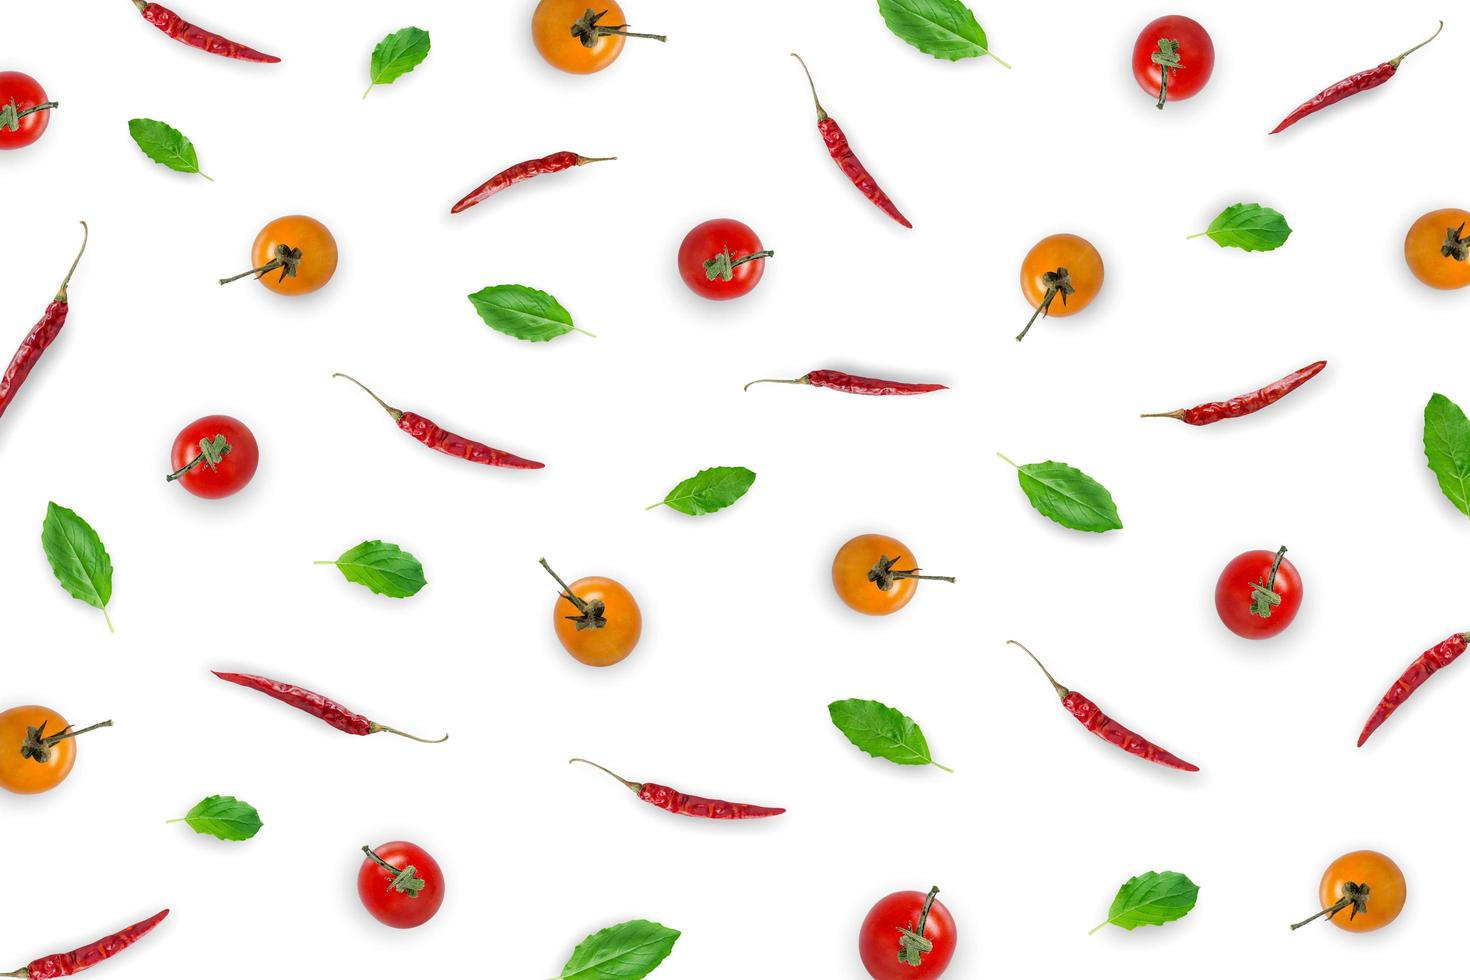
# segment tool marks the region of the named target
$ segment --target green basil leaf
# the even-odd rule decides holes
[[[733,504],[749,490],[757,475],[746,467],[715,467],[703,470],[676,485],[663,500],[644,509],[649,510],[665,505],[686,515],[697,516],[715,512]]]
[[[1423,438],[1428,467],[1436,474],[1441,491],[1460,512],[1470,517],[1470,422],[1458,404],[1436,392],[1425,406]]]
[[[548,341],[574,330],[591,337],[595,335],[574,325],[570,314],[554,297],[543,291],[520,285],[508,284],[484,288],[468,297],[483,321],[495,330],[517,339],[533,342]]]
[[[167,823],[186,822],[197,834],[213,836],[220,840],[235,841],[245,841],[255,836],[263,826],[256,809],[252,806],[231,796],[216,796],[206,797],[190,810],[185,817],[167,821]]]
[[[1091,935],[1110,923],[1130,931],[1141,925],[1159,925],[1185,917],[1196,905],[1199,887],[1183,874],[1175,872],[1150,872],[1129,879],[1119,890],[1111,905],[1107,919],[1091,930]]]
[[[867,754],[901,765],[933,765],[947,772],[954,771],[933,760],[923,732],[915,722],[901,712],[877,701],[857,699],[834,701],[828,705],[831,720],[851,743]]]
[[[196,151],[191,141],[178,130],[163,122],[144,118],[130,119],[128,124],[130,135],[142,151],[152,160],[176,172],[197,174],[208,180],[214,180],[200,170]]]
[[[375,85],[390,84],[403,75],[410,72],[425,60],[430,50],[430,35],[417,27],[408,27],[388,35],[377,45],[372,54],[370,68],[370,85],[363,95],[365,99]]]
[[[317,561],[318,565],[328,564],[335,565],[348,581],[364,586],[374,593],[395,598],[406,598],[414,595],[424,587],[426,583],[421,563],[411,554],[403,551],[397,545],[377,540],[365,541],[343,553],[336,561]]]
[[[1000,454],[996,455],[1017,468],[1021,487],[1036,510],[1056,523],[1072,529],[1099,533],[1124,527],[1108,490],[1088,475],[1064,463],[1053,461],[1019,465]]]
[[[1235,247],[1247,251],[1271,251],[1284,244],[1292,232],[1283,215],[1273,209],[1256,204],[1238,203],[1227,208],[1212,222],[1207,230],[1187,237],[1195,238],[1207,235],[1221,247]]]
[[[560,974],[561,980],[638,980],[654,971],[670,953],[681,933],[657,923],[641,919],[620,923],[588,936],[576,948]]]
[[[112,566],[110,558],[97,533],[87,522],[70,509],[49,502],[42,529],[42,546],[56,578],[63,588],[75,598],[103,611],[109,630],[115,632],[106,608],[112,593]]]
[[[1007,68],[1012,66],[990,53],[986,36],[971,10],[959,0],[878,0],[878,6],[885,23],[896,36],[917,49],[938,59],[956,60],[988,55]]]

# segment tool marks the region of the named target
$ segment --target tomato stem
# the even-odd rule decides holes
[[[1287,549],[1283,545],[1276,554],[1272,565],[1267,582],[1263,585],[1259,583],[1253,583],[1251,601],[1251,612],[1263,618],[1269,618],[1273,608],[1281,604],[1281,597],[1274,591],[1274,587],[1278,571]]]
[[[232,447],[222,433],[217,433],[213,440],[202,439],[198,442],[202,451],[183,467],[166,476],[166,482],[171,482],[181,478],[202,462],[207,464],[211,472],[215,472],[223,457],[231,451]]]
[[[385,870],[393,874],[394,878],[390,883],[387,890],[400,892],[411,898],[417,898],[420,892],[426,884],[425,880],[417,877],[417,869],[412,865],[408,865],[404,868],[400,869],[382,859],[369,847],[364,845],[362,849],[372,860]]]
[[[1020,342],[1029,331],[1039,315],[1049,316],[1049,308],[1055,297],[1060,294],[1065,307],[1067,297],[1075,291],[1071,283],[1068,271],[1065,267],[1060,267],[1053,272],[1043,274],[1042,281],[1046,288],[1043,298],[1023,330],[1015,339]]]
[[[924,936],[928,916],[939,890],[938,886],[933,886],[927,895],[916,926],[911,923],[908,928],[901,929],[900,948],[898,957],[900,962],[915,967],[921,965],[923,955],[933,950],[933,943]]]
[[[42,764],[49,762],[51,757],[51,750],[62,741],[105,727],[111,727],[114,723],[109,720],[78,730],[68,726],[57,733],[49,736],[44,735],[47,721],[43,720],[40,726],[28,727],[26,736],[22,743],[20,751],[21,756]]]
[[[630,32],[625,29],[630,25],[602,25],[597,22],[609,11],[596,12],[591,8],[587,8],[581,18],[574,22],[570,30],[571,35],[579,40],[584,47],[591,48],[595,46],[599,38],[606,36],[632,37],[650,39],[666,42],[668,37],[660,35]]]
[[[84,240],[75,258],[55,296],[55,302],[68,303],[67,290],[70,279],[78,266],[80,259],[84,253],[89,239],[89,231],[86,221],[80,221],[84,231]]]
[[[1333,905],[1290,927],[1293,931],[1325,915],[1329,921],[1340,911],[1351,906],[1350,921],[1358,914],[1367,912],[1367,904],[1370,888],[1366,882],[1360,884],[1349,881],[1344,883],[1342,897]]]
[[[643,790],[643,784],[628,780],[618,775],[600,764],[578,757],[569,760],[569,764],[576,763],[581,763],[589,765],[602,771],[622,783],[632,791],[641,794]]]
[[[1064,699],[1069,696],[1071,692],[1057,681],[1037,657],[1025,646],[1016,640],[1008,640],[1007,643],[1020,647],[1032,659],[1045,675],[1060,698]]]
[[[1440,20],[1439,25],[1435,32],[1430,37],[1392,59],[1387,63],[1396,68],[1410,54],[1426,45],[1436,38],[1443,28],[1444,22]]]
[[[16,101],[12,98],[9,103],[4,106],[0,106],[0,127],[12,132],[19,129],[19,120],[30,114],[40,111],[59,107],[59,102],[51,101],[29,107],[23,110],[19,109]]]
[[[571,603],[579,612],[579,616],[567,616],[563,618],[574,622],[578,631],[590,628],[596,629],[606,626],[607,621],[604,616],[605,603],[601,600],[586,601],[572,592],[570,588],[551,568],[545,558],[541,558],[539,562],[561,587],[560,597]]]
[[[369,388],[354,378],[342,373],[333,373],[332,378],[343,378],[353,383],[366,392],[396,421],[400,419],[404,413],[400,410],[392,407],[387,404]]]
[[[1184,67],[1179,63],[1178,50],[1178,40],[1162,38],[1158,40],[1158,51],[1152,52],[1151,61],[1161,67],[1161,82],[1159,96],[1156,108],[1163,110],[1166,101],[1169,72]]]
[[[378,732],[386,732],[401,736],[424,744],[438,744],[448,740],[448,734],[438,739],[428,739],[417,736],[374,722],[369,722],[369,734],[374,734]]]
[[[302,250],[282,243],[275,246],[274,257],[270,261],[261,266],[231,277],[220,279],[219,284],[224,285],[253,274],[256,279],[261,279],[268,273],[278,268],[282,270],[278,282],[283,282],[286,277],[296,277],[302,255]]]

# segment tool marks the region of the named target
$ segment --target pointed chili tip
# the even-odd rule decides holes
[[[1357,740],[1356,747],[1361,748],[1372,734],[1372,730],[1366,727]]]

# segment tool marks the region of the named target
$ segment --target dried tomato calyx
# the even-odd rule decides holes
[[[1170,72],[1184,67],[1179,61],[1179,44],[1177,40],[1160,38],[1158,42],[1158,50],[1152,53],[1151,58],[1152,62],[1160,66],[1161,81],[1157,109],[1163,109],[1167,99],[1167,89]]]
[[[752,260],[772,257],[775,251],[765,250],[749,254],[733,260],[728,246],[723,251],[712,258],[704,261],[703,266],[708,280],[713,281],[718,278],[724,281],[732,281],[734,268]]]
[[[219,280],[221,285],[229,283],[248,276],[254,276],[257,280],[277,269],[282,269],[278,282],[283,282],[288,276],[294,278],[297,274],[302,256],[302,250],[282,243],[276,246],[271,260],[265,264],[237,275]]]
[[[1269,618],[1273,608],[1281,604],[1281,596],[1273,590],[1279,568],[1287,549],[1283,545],[1276,554],[1266,584],[1254,583],[1252,587],[1251,604],[1251,613],[1264,618]]]
[[[546,559],[542,558],[539,562],[561,587],[560,597],[572,604],[578,611],[579,615],[563,617],[576,624],[577,631],[601,628],[607,625],[605,615],[605,603],[597,598],[589,602],[574,593],[571,589],[550,567]]]
[[[35,112],[58,107],[59,103],[52,101],[29,107],[23,110],[19,109],[13,97],[8,103],[0,107],[0,128],[10,132],[18,131],[20,119]]]
[[[43,720],[42,725],[34,727],[28,726],[27,733],[20,750],[22,757],[43,764],[50,762],[53,748],[62,741],[104,727],[111,727],[113,723],[111,720],[89,726],[80,730],[76,730],[69,726],[50,736],[44,734],[48,722]]]
[[[888,592],[896,581],[906,579],[940,580],[953,583],[955,578],[947,576],[921,575],[918,568],[904,570],[894,569],[893,565],[902,560],[902,555],[891,558],[883,554],[867,574],[867,579],[878,587],[880,591]]]
[[[938,892],[938,886],[933,886],[927,895],[916,927],[912,922],[907,928],[900,928],[900,937],[898,962],[916,967],[921,965],[923,955],[933,951],[933,943],[924,936],[927,919]]]
[[[1075,289],[1071,283],[1068,270],[1064,267],[1060,267],[1054,271],[1045,273],[1042,278],[1042,284],[1045,290],[1043,298],[1034,311],[1032,316],[1021,333],[1015,339],[1021,341],[1039,316],[1049,315],[1049,308],[1056,296],[1060,294],[1064,307],[1068,296],[1074,293]]]
[[[213,439],[201,439],[198,444],[201,451],[187,464],[166,477],[166,481],[171,481],[179,479],[191,471],[201,463],[207,465],[211,472],[217,471],[217,467],[225,455],[231,451],[232,447],[223,434],[217,434]]]
[[[600,38],[607,36],[637,37],[657,40],[663,42],[667,40],[667,36],[629,32],[626,29],[629,25],[603,25],[598,22],[607,14],[607,10],[597,12],[588,7],[580,18],[574,22],[570,30],[571,35],[579,40],[584,47],[591,48],[596,46]]]
[[[1466,261],[1470,256],[1470,239],[1461,237],[1466,224],[1462,222],[1458,228],[1448,228],[1441,249],[1442,256],[1460,262]]]
[[[367,845],[361,849],[376,863],[386,871],[391,872],[394,876],[386,890],[400,892],[410,898],[417,898],[427,883],[424,879],[417,877],[417,869],[412,865],[408,865],[401,870],[395,866],[385,861],[380,857]]]

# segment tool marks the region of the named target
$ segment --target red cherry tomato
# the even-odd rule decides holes
[[[1264,639],[1277,635],[1286,629],[1297,615],[1303,599],[1302,579],[1295,566],[1282,556],[1287,551],[1284,547],[1278,552],[1259,550],[1243,553],[1232,560],[1221,573],[1215,588],[1215,603],[1218,615],[1226,627],[1239,636],[1249,639]],[[1273,568],[1280,556],[1280,567]],[[1280,602],[1272,602],[1273,595]]]
[[[1132,56],[1133,73],[1141,88],[1156,99],[1161,110],[1167,102],[1187,99],[1199,93],[1206,85],[1213,70],[1215,56],[1213,42],[1202,25],[1190,18],[1180,15],[1167,15],[1150,22],[1138,36]],[[1164,66],[1172,62],[1178,65],[1167,70],[1167,86],[1164,82]]]
[[[775,253],[763,249],[754,229],[735,219],[714,219],[699,224],[685,236],[678,253],[678,270],[686,285],[698,295],[711,300],[729,300],[748,294],[762,278],[766,258]]]
[[[939,889],[935,888],[928,894],[916,891],[904,891],[890,894],[874,905],[862,923],[859,938],[859,952],[864,966],[873,980],[932,980],[945,972],[954,954],[957,937],[955,922],[949,911],[941,902],[934,899],[925,918],[924,906]],[[916,944],[906,943],[905,939],[919,935],[933,945],[929,952],[920,952]],[[916,966],[911,959],[900,959],[903,954],[919,957]]]
[[[37,141],[48,127],[51,112],[49,108],[27,113],[25,111],[49,102],[40,84],[29,75],[16,71],[2,71],[0,75],[0,150],[11,150],[26,147]]]
[[[421,847],[405,841],[393,841],[372,849],[363,848],[367,854],[358,874],[358,893],[364,907],[380,922],[391,927],[406,929],[422,925],[434,916],[442,904],[444,896],[444,879],[439,864]]]
[[[256,471],[259,460],[258,445],[251,431],[240,420],[224,415],[211,415],[199,419],[184,427],[175,438],[171,451],[171,465],[175,471],[168,476],[169,481],[177,480],[188,492],[200,497],[212,499],[230,496],[249,483]]]

